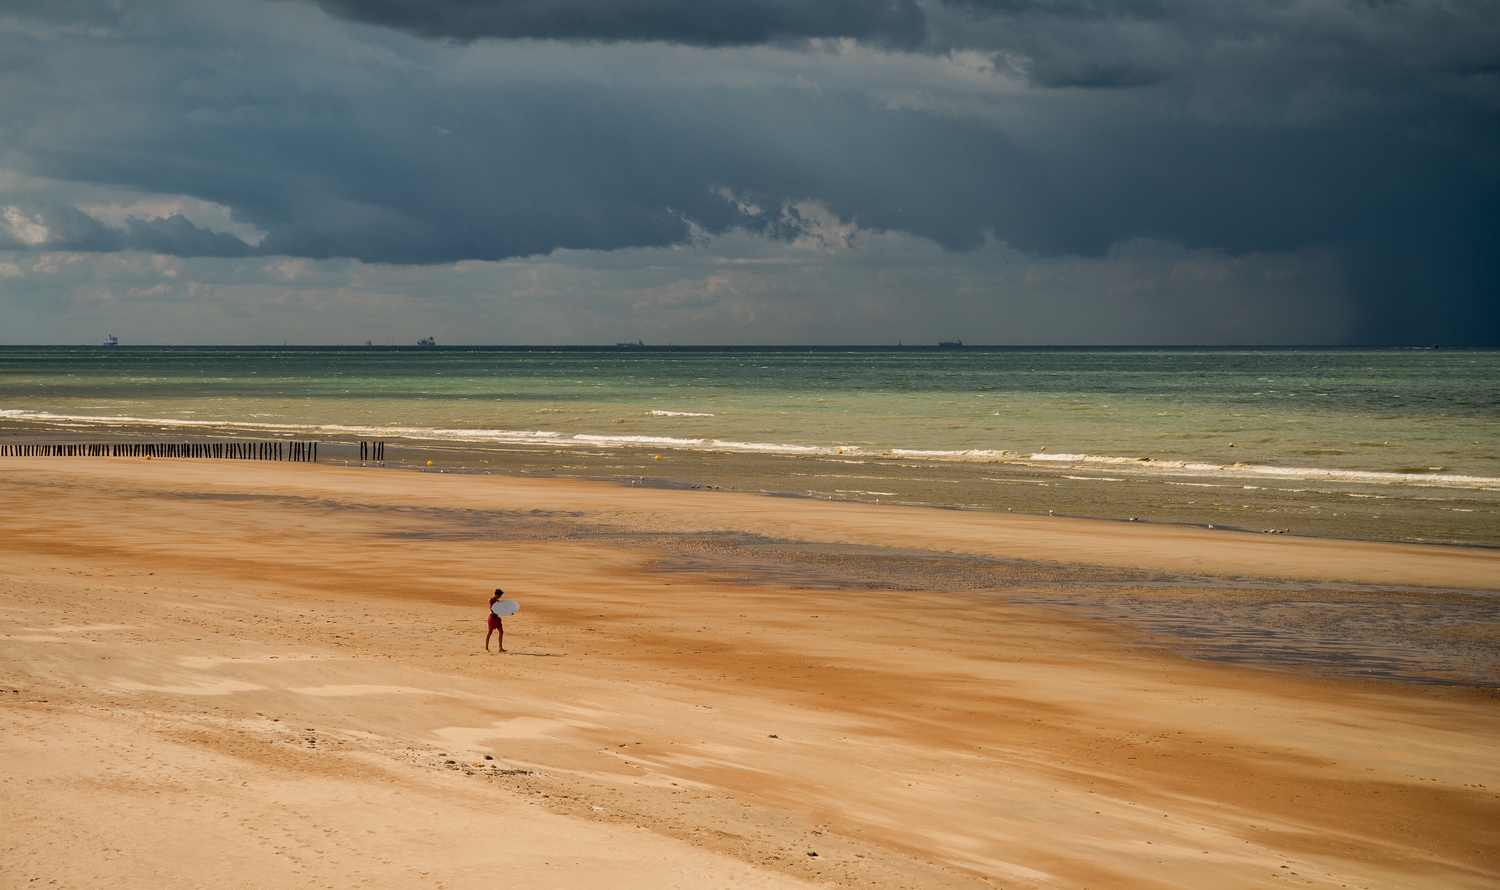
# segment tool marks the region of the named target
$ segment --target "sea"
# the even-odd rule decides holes
[[[0,347],[0,443],[206,442],[279,439],[317,440],[322,463],[359,463],[359,442],[385,442],[385,469],[610,480],[625,484],[752,491],[781,496],[1192,525],[1266,533],[1500,547],[1500,351],[1473,349],[1102,348],[282,347]]]

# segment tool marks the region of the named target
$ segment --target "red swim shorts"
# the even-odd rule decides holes
[[[488,616],[488,629],[502,629],[502,624],[499,616],[492,613]]]

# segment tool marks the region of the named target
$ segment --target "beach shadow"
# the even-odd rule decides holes
[[[565,654],[561,653],[522,652],[510,652],[506,654],[509,654],[528,657],[565,657]]]

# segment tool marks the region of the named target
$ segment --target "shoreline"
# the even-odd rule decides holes
[[[1257,535],[1273,534],[1321,540],[1384,544],[1408,544],[1421,547],[1449,547],[1465,549],[1500,550],[1500,543],[1441,541],[1413,541],[1394,538],[1337,536],[1196,522],[1070,513],[1034,513],[1007,510],[1006,514],[1031,518],[1050,518],[1146,525],[1170,526]],[[602,484],[668,491],[724,490],[718,487],[662,479],[634,480],[603,476],[568,476],[555,478]],[[459,467],[431,468],[404,464],[379,468],[410,472],[435,472],[446,475],[503,476],[514,478],[538,478],[500,470]],[[844,503],[991,514],[999,513],[996,509],[976,506],[893,502],[886,504],[877,501],[842,499]],[[729,489],[736,493],[814,501],[835,499],[811,494],[789,491]],[[325,460],[319,462],[325,466],[364,467],[359,461]]]
[[[1152,479],[1129,480],[1121,487],[1106,468],[1045,463],[992,463],[875,457],[797,456],[625,447],[596,448],[567,443],[567,447],[458,445],[454,442],[386,440],[392,447],[383,468],[425,470],[421,462],[431,459],[437,472],[536,478],[567,478],[671,487],[752,490],[769,495],[996,513],[1005,512],[1198,527],[1337,540],[1423,544],[1500,549],[1500,527],[1487,520],[1500,517],[1500,504],[1492,490],[1446,490],[1448,501],[1422,496],[1423,488],[1385,482],[1368,491],[1364,484],[1326,481],[1317,488],[1274,490],[1262,487]],[[323,464],[358,466],[358,443],[320,440]],[[148,431],[118,432],[106,438],[121,442],[154,439]],[[60,443],[79,438],[52,432],[40,437]],[[859,491],[878,476],[883,491]],[[205,441],[244,441],[228,435],[201,437]],[[1203,503],[1197,490],[1219,489]]]
[[[995,524],[1028,528],[1028,545],[1056,553],[1036,536],[1037,523],[1064,527],[1067,540],[1093,538],[1089,530],[1119,529],[1139,541],[1157,540],[1151,551],[1161,558],[1171,544],[1201,546],[1205,538],[1186,536],[1190,533],[1226,533],[1252,543],[1251,552],[1268,544],[1274,554],[1276,542],[1301,542],[1337,555],[1340,550],[1359,553],[1387,551],[1420,561],[1424,572],[1440,565],[1475,583],[1421,585],[1407,572],[1387,584],[1484,592],[1500,592],[1487,566],[1500,567],[1500,548],[1438,542],[1348,538],[1305,534],[1270,535],[1232,526],[1121,519],[1107,516],[998,511],[961,505],[882,503],[829,498],[795,492],[719,488],[669,480],[522,474],[479,468],[427,467],[399,464],[382,466],[330,459],[312,462],[161,458],[148,463],[189,468],[195,483],[241,487],[245,483],[230,478],[214,479],[214,471],[227,478],[239,471],[349,471],[367,474],[392,472],[436,479],[483,479],[561,491],[581,485],[584,501],[592,487],[626,493],[633,491],[790,501],[827,506],[835,511],[877,507],[921,517],[925,512],[969,515],[982,525]],[[27,457],[0,460],[0,468],[57,469],[68,475],[75,469],[107,469],[103,476],[130,475],[119,471],[147,462],[144,458],[77,458]],[[1172,565],[1189,564],[1173,558],[1161,563],[1128,556],[1117,547],[1104,551],[1120,561],[1082,564],[1175,570]],[[1307,576],[1305,580],[1362,583],[1370,569],[1355,570],[1345,553],[1332,560],[1353,574],[1347,577],[1328,575]],[[1456,569],[1464,560],[1430,561],[1422,556],[1443,551],[1474,555],[1485,569]],[[990,545],[977,543],[971,535],[936,540],[968,542],[974,555],[985,556]],[[1275,579],[1291,577],[1270,569],[1261,572],[1242,570],[1242,576]],[[1256,556],[1239,556],[1233,565],[1255,565]],[[761,515],[776,512],[773,507],[738,512]],[[1040,560],[1061,565],[1079,564],[1077,559]],[[691,509],[674,501],[673,511],[686,513]],[[895,546],[888,538],[880,545]]]

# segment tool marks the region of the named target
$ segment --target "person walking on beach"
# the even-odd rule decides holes
[[[494,613],[493,607],[503,596],[503,590],[496,589],[490,599],[488,606],[488,630],[485,642],[485,651],[489,651],[490,638],[498,631],[499,635],[497,652],[506,652],[503,644],[504,632],[502,619]]]

